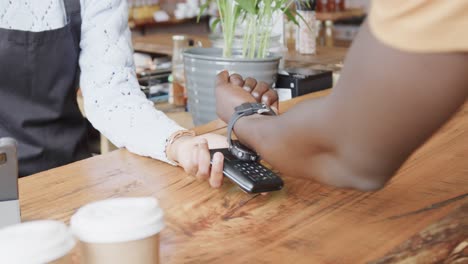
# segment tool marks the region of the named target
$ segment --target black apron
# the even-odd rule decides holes
[[[0,137],[14,137],[18,142],[18,152],[20,176],[24,176],[79,160],[90,156],[87,146],[86,133],[86,122],[79,110],[76,100],[76,94],[79,77],[79,70],[78,61],[80,50],[79,46],[81,27],[80,0],[64,0],[67,18],[67,24],[62,28],[40,32],[30,32],[0,28]]]

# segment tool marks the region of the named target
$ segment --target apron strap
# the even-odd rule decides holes
[[[82,0],[63,0],[66,16],[67,24],[70,24],[74,42],[78,53],[80,49],[79,46],[81,38],[81,8],[80,1]]]
[[[72,16],[80,13],[81,11],[80,0],[63,0],[64,2],[65,10],[68,18],[72,17]]]

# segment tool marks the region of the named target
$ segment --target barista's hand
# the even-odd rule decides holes
[[[238,74],[229,75],[228,71],[223,71],[217,75],[216,84],[216,92],[217,114],[221,119],[227,123],[234,112],[234,108],[246,102],[261,102],[271,107],[276,112],[278,112],[278,94],[264,82],[258,82],[252,78],[246,78],[245,80]]]
[[[208,180],[210,184],[213,188],[218,188],[222,185],[223,179],[223,164],[224,158],[222,153],[215,153],[213,160],[213,166],[210,165],[210,156],[209,149],[224,148],[228,147],[227,141],[226,137],[216,134],[210,134],[212,133],[199,136],[188,136],[182,137],[174,141],[168,149],[168,157],[178,162],[184,169],[186,173],[201,180]]]

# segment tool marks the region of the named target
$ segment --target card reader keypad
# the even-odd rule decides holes
[[[241,162],[243,163],[238,163],[234,165],[234,168],[238,170],[243,173],[246,177],[250,178],[251,180],[255,182],[273,180],[279,177],[276,174],[270,170],[266,169],[265,167],[258,163],[250,162]]]
[[[284,186],[284,182],[279,176],[278,172],[269,169],[268,165],[266,166],[257,161],[243,161],[238,159],[226,148],[221,149],[210,149],[211,158],[217,152],[221,152],[224,156],[223,174],[228,178],[235,183],[244,191],[248,193],[261,193],[281,190]]]

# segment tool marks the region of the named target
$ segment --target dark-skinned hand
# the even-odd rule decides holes
[[[278,112],[278,95],[266,82],[258,82],[254,79],[249,77],[244,80],[239,74],[235,74],[229,75],[228,71],[223,71],[217,75],[216,82],[216,90],[217,112],[218,116],[225,122],[228,122],[234,112],[234,108],[246,102],[255,102],[264,103],[272,108],[276,112]]]

